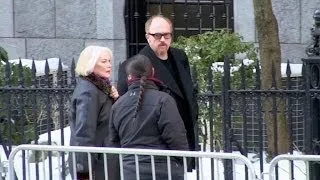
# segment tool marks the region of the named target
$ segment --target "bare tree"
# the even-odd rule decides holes
[[[272,9],[272,0],[253,0],[255,18],[255,22],[258,35],[259,47],[260,51],[261,69],[261,82],[262,89],[268,89],[272,87],[272,80],[274,77],[277,87],[281,87],[281,52],[279,38],[278,24]],[[268,149],[268,153],[269,157],[273,157],[279,153],[287,153],[289,150],[289,135],[287,127],[286,117],[284,111],[285,103],[283,99],[277,98],[276,101],[277,106],[277,110],[272,109],[273,105],[274,99],[269,97],[264,99],[263,107],[264,113],[264,119],[266,126],[267,131]]]

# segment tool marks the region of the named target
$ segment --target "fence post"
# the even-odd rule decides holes
[[[7,123],[9,126],[9,132],[8,141],[9,150],[6,144],[5,140],[2,136],[2,132],[0,132],[0,139],[1,145],[2,145],[5,152],[7,159],[9,156],[10,151],[11,153],[11,147],[12,143],[11,142],[12,134],[11,132],[12,128],[10,118],[11,120],[11,96],[9,91],[10,85],[10,73],[11,75],[10,64],[8,60],[6,61],[5,70],[5,87],[6,89],[5,94],[7,94],[5,98],[5,103],[7,114],[7,121],[4,123]]]
[[[36,73],[36,68],[35,61],[36,60],[32,59],[31,77],[31,84],[30,88],[36,92],[36,93],[32,93],[31,97],[32,109],[32,115],[31,115],[34,120],[36,120],[38,116],[38,112],[37,105],[38,101],[37,98],[37,91],[34,90],[37,89]],[[38,137],[39,139],[38,130],[38,122],[36,121],[34,121],[34,126],[33,124],[34,132],[34,144],[38,144]],[[39,164],[36,160],[35,167],[35,176],[36,180],[39,180]]]
[[[213,152],[215,147],[214,144],[214,133],[213,135],[214,128],[213,130],[214,126],[213,120],[214,118],[213,98],[214,100],[213,91],[213,78],[212,71],[211,67],[208,67],[207,76],[207,91],[213,96],[208,96],[208,103],[209,124],[209,134],[210,140],[209,138],[210,146],[210,152]],[[211,170],[212,168],[211,175],[211,180],[214,180],[214,161],[215,160],[211,159]]]
[[[293,154],[293,137],[292,112],[292,98],[291,96],[287,96],[286,100],[287,114],[288,129],[289,135],[289,150],[290,154]],[[287,61],[286,74],[286,90],[290,90],[291,88],[292,81],[291,80],[291,70],[289,61]],[[289,168],[290,170],[289,179],[293,180],[294,178],[294,166],[293,161],[290,161],[290,165]]]
[[[304,145],[306,154],[315,154],[320,155],[320,137],[319,133],[320,127],[320,114],[319,110],[320,104],[320,100],[317,93],[319,93],[320,81],[319,74],[320,76],[320,51],[319,47],[320,37],[320,10],[316,10],[313,17],[315,21],[315,26],[311,30],[311,35],[313,40],[312,44],[307,47],[306,52],[309,57],[302,60],[305,66],[305,77],[306,81],[305,88],[305,101],[304,118],[305,116],[304,123],[305,128],[304,131]],[[309,170],[307,173],[307,178],[311,180],[316,180],[320,175],[320,165],[315,163],[309,162]]]
[[[230,88],[230,60],[228,56],[224,56],[224,75],[222,80],[223,82],[222,86],[223,112],[223,130],[224,148],[224,152],[228,153],[232,152],[231,135],[232,131],[231,120],[231,113],[232,115],[231,108],[231,101],[229,92]],[[233,178],[233,170],[232,161],[228,160],[224,160],[224,170],[225,168],[224,175],[225,175],[224,179],[232,180]]]
[[[242,125],[242,131],[243,141],[242,146],[244,147],[241,147],[241,144],[233,137],[232,141],[237,143],[238,149],[241,153],[243,155],[247,157],[248,157],[248,133],[247,110],[247,99],[246,94],[241,94],[241,104],[242,108],[241,109],[243,122]],[[246,70],[243,60],[241,63],[240,72],[241,80],[240,85],[240,89],[245,90],[246,88]],[[245,168],[245,179],[248,180],[248,170],[249,169]]]
[[[48,135],[48,144],[51,145],[52,143],[51,133],[52,127],[51,129],[52,125],[51,112],[52,112],[51,107],[52,109],[51,99],[52,97],[48,91],[46,92],[45,93],[45,104],[46,118],[47,132],[46,132]],[[49,81],[50,68],[48,62],[47,58],[46,60],[45,67],[45,88],[46,88],[50,89],[48,88],[52,87],[52,86]],[[52,180],[52,152],[48,152],[49,164],[49,179]]]
[[[200,151],[201,149],[199,139],[199,119],[199,109],[197,99],[198,101],[198,94],[199,90],[198,77],[197,69],[196,65],[193,65],[191,70],[192,70],[191,72],[193,84],[193,93],[195,101],[194,100],[195,109],[197,109],[196,116],[195,120],[196,120],[194,128],[195,137],[196,145],[196,151]],[[196,167],[197,176],[197,180],[199,179],[199,160],[197,159],[195,159]]]

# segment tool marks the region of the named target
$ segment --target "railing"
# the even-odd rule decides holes
[[[275,117],[280,113],[286,113],[289,124],[290,144],[290,153],[294,150],[293,143],[297,149],[303,149],[305,127],[303,123],[305,119],[311,118],[308,103],[307,98],[316,97],[320,90],[316,88],[306,92],[305,87],[306,82],[304,77],[291,77],[290,63],[287,64],[286,80],[286,85],[283,89],[275,83],[270,89],[260,89],[260,85],[259,62],[255,66],[256,77],[252,78],[257,81],[253,83],[254,87],[248,86],[247,80],[242,80],[238,86],[232,85],[232,75],[225,73],[224,77],[230,77],[229,81],[224,80],[225,83],[217,87],[220,83],[213,82],[212,70],[208,71],[207,80],[207,92],[197,93],[198,101],[202,115],[198,120],[199,128],[198,135],[205,147],[210,147],[211,152],[223,150],[225,152],[240,151],[244,156],[248,156],[248,153],[256,153],[260,159],[260,170],[259,174],[264,171],[263,160],[263,153],[267,147],[267,143],[262,104],[266,98],[275,99],[279,98],[286,101],[285,109],[281,111],[277,110],[279,105],[275,103],[272,111],[264,112],[264,114],[268,113]],[[10,80],[11,76],[9,63],[5,65],[5,76],[3,84],[0,88],[0,111],[2,120],[1,122],[0,142],[7,155],[10,153],[13,145],[26,144],[32,142],[36,144],[61,145],[68,144],[68,140],[65,140],[64,135],[69,135],[64,131],[64,127],[68,125],[69,100],[75,84],[74,62],[67,77],[67,81],[63,81],[63,74],[61,61],[57,73],[57,85],[50,85],[49,76],[49,66],[45,65],[47,70],[44,77],[44,84],[40,85],[35,81],[36,73],[34,66],[31,69],[31,82],[25,83],[26,74],[22,74],[22,64],[18,66],[19,73],[15,77],[17,80],[16,84],[11,84]],[[227,161],[224,167],[229,178],[232,178],[233,170],[229,161]],[[57,136],[61,137],[58,143],[53,142],[52,131],[56,129],[60,129]],[[244,77],[246,71],[252,71],[252,69],[247,69],[242,65],[240,75]],[[39,135],[45,133],[47,138],[39,140]],[[230,65],[226,67],[230,69]]]
[[[241,161],[245,166],[248,169],[249,179],[256,179],[256,175],[255,170],[252,164],[248,158],[239,154],[229,153],[207,152],[182,151],[164,150],[138,149],[116,148],[89,147],[73,146],[60,146],[38,145],[20,145],[13,149],[9,157],[9,180],[15,180],[15,172],[17,172],[17,168],[21,169],[19,165],[15,170],[14,163],[20,162],[16,158],[21,156],[17,156],[18,151],[22,153],[22,157],[27,157],[32,150],[34,155],[36,151],[47,152],[51,152],[51,154],[58,154],[58,170],[61,175],[61,170],[60,168],[62,165],[60,158],[60,154],[67,152],[73,154],[72,157],[75,161],[75,153],[87,153],[89,157],[90,157],[92,153],[98,153],[103,154],[104,160],[105,176],[107,171],[106,166],[107,162],[106,158],[107,154],[118,154],[120,163],[120,171],[121,179],[125,178],[124,177],[123,170],[123,155],[135,155],[135,162],[138,168],[139,163],[137,156],[142,155],[147,155],[151,157],[152,175],[155,180],[155,168],[154,156],[162,156],[167,158],[168,179],[171,179],[170,164],[169,162],[171,157],[182,157],[183,159],[184,179],[188,179],[187,174],[187,158],[193,157],[198,159],[200,163],[199,177],[204,180],[208,178],[205,178],[203,168],[206,166],[202,164],[204,158],[216,159],[220,160],[223,159],[234,160]],[[23,166],[27,167],[24,172],[25,173],[24,179],[39,179],[39,177],[31,177],[32,172],[30,172],[30,167],[33,165],[26,160],[23,165]],[[88,165],[90,169],[92,169],[92,164],[91,159],[92,158],[88,158]],[[89,173],[90,180],[94,179],[93,178],[93,172],[90,170]],[[139,168],[136,169],[137,179],[139,179]],[[59,176],[60,180],[64,178],[63,176]],[[74,172],[74,178],[76,175]],[[50,180],[53,177],[49,177]]]
[[[310,166],[310,162],[320,162],[320,156],[318,155],[279,155],[272,159],[272,160],[270,163],[269,169],[267,173],[262,173],[262,180],[264,174],[269,174],[269,179],[272,180],[276,179],[277,178],[275,175],[275,170],[279,168],[278,165],[279,161],[285,160],[294,161],[301,161],[305,162],[306,170],[305,174],[306,180],[312,179],[314,179],[310,177],[311,175],[309,170]],[[289,170],[288,174],[290,175],[289,179],[291,179],[295,177],[292,177],[293,169],[289,165]],[[289,164],[293,163],[291,162],[289,162]],[[318,176],[317,178],[319,178]]]

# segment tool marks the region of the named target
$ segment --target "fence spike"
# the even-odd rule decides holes
[[[277,89],[276,76],[276,70],[274,62],[272,61],[271,67],[272,66],[271,70],[272,76],[272,81],[271,88],[273,89]]]
[[[223,83],[223,87],[227,88],[225,89],[228,90],[230,89],[230,75],[231,77],[230,70],[230,61],[229,57],[225,56],[224,57],[224,72],[223,79],[224,79]]]
[[[34,58],[32,58],[32,62],[31,73],[31,87],[35,88],[36,86],[36,69],[35,62]]]
[[[49,87],[49,70],[50,72],[49,68],[48,59],[46,59],[45,66],[45,86],[48,87]]]
[[[197,67],[198,66],[194,65],[192,67],[192,74],[191,72],[192,76],[193,86],[194,88],[197,92],[198,94],[199,90],[198,77]]]
[[[306,74],[306,67],[305,63],[302,63],[302,68],[301,72],[302,70],[301,74],[302,72],[302,78],[303,76],[305,80]]]
[[[209,66],[207,70],[207,91],[213,92],[213,81],[212,83],[213,79],[213,76],[211,66]]]
[[[71,65],[71,87],[75,87],[76,83],[75,74],[75,61],[73,57]]]
[[[291,69],[289,59],[287,62],[286,73],[287,77],[289,77],[290,79],[291,73]]]
[[[19,85],[17,86],[22,87],[24,86],[24,75],[23,71],[25,71],[23,69],[22,62],[21,58],[19,58],[18,71],[19,71],[18,78],[18,83]]]
[[[7,59],[5,66],[5,85],[6,87],[10,87],[11,86],[10,81],[10,76],[11,72],[10,74],[11,71],[10,64],[8,60]]]
[[[241,78],[240,89],[245,89],[246,85],[245,87],[246,81],[246,79],[245,66],[243,62],[243,60],[241,61],[240,74]]]
[[[287,63],[286,72],[287,77],[286,78],[286,89],[289,89],[287,90],[291,89],[291,72],[290,63],[288,59]]]
[[[255,80],[256,79],[255,85],[255,89],[257,90],[261,89],[261,80],[260,75],[261,77],[260,64],[258,59],[256,62],[255,68],[256,72]]]
[[[58,86],[60,89],[63,85],[63,83],[61,82],[63,82],[62,78],[63,80],[62,76],[63,78],[62,63],[61,58],[59,58],[58,65],[57,76],[58,82]]]

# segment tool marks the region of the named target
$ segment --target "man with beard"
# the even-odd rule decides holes
[[[198,108],[196,103],[194,90],[190,72],[190,68],[187,56],[184,51],[171,47],[170,47],[172,40],[172,29],[173,31],[172,23],[169,19],[161,15],[155,15],[148,19],[145,25],[145,36],[149,44],[138,53],[148,57],[152,62],[155,72],[154,77],[162,81],[168,88],[169,93],[175,100],[181,117],[182,117],[186,129],[189,149],[193,151],[199,149],[196,147],[195,128],[197,117]],[[127,75],[125,71],[125,67],[128,62],[128,60],[122,63],[119,68],[118,81],[118,91],[121,96],[128,90]],[[189,161],[189,170],[194,167],[194,161],[193,160],[191,165]]]

